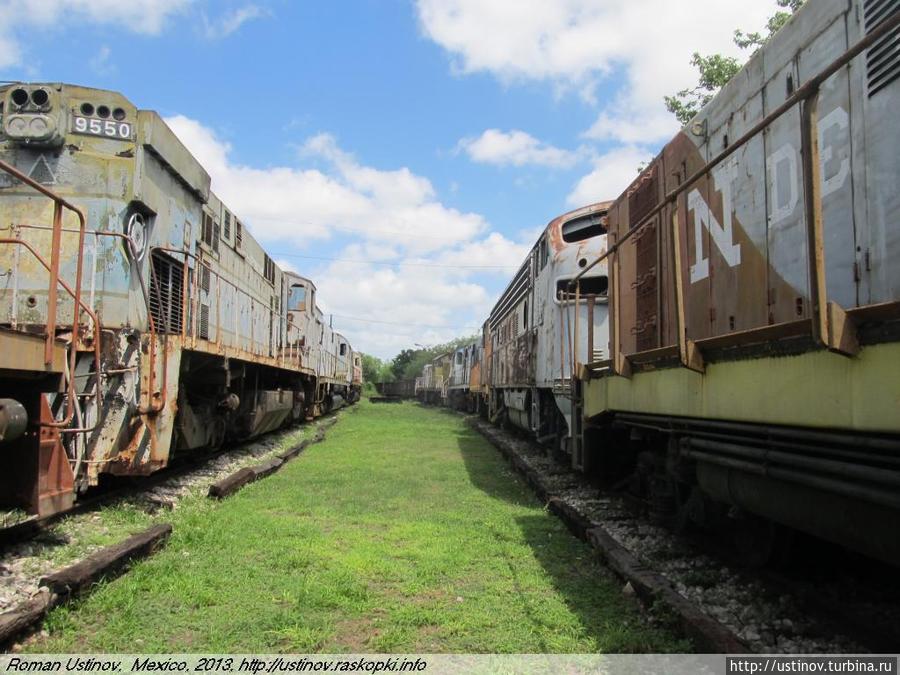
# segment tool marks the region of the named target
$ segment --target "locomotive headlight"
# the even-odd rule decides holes
[[[41,141],[46,140],[54,136],[56,129],[56,121],[53,117],[46,115],[23,114],[25,115],[12,115],[6,121],[5,132],[8,137],[15,140],[34,141]]]
[[[26,118],[19,116],[12,116],[7,119],[6,131],[7,135],[14,136],[23,136],[27,131],[28,125],[28,121]]]
[[[126,235],[129,239],[132,252],[136,260],[141,260],[144,256],[147,239],[146,223],[144,217],[139,213],[134,213],[128,219],[126,226]]]
[[[39,116],[32,119],[29,125],[31,134],[40,137],[44,136],[48,131],[48,124],[46,118]]]

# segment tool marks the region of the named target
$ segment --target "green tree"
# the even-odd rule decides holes
[[[383,361],[374,356],[363,353],[361,357],[363,376],[363,381],[372,383],[379,382],[389,382],[394,380],[394,376],[390,368],[390,364]]]
[[[777,5],[789,11],[777,11],[773,16],[768,19],[766,27],[767,34],[763,36],[759,32],[745,33],[740,30],[735,30],[734,35],[734,41],[736,45],[742,49],[753,47],[755,52],[761,46],[789,20],[792,15],[806,0],[777,0]]]
[[[390,365],[390,368],[395,378],[400,379],[404,378],[404,373],[408,364],[415,359],[422,350],[408,349],[404,349],[394,357]]]
[[[742,67],[741,61],[736,58],[715,54],[703,57],[699,52],[694,52],[690,63],[698,69],[699,81],[695,87],[684,89],[671,96],[663,97],[667,110],[673,114],[684,127]],[[753,48],[754,53],[777,32],[806,0],[776,0],[777,4],[786,11],[778,11],[767,21],[765,33],[755,32],[746,33],[740,30],[734,32],[734,42],[741,49]]]

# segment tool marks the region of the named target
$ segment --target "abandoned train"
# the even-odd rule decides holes
[[[344,337],[332,329],[317,304],[314,282],[279,267],[244,227],[244,223],[210,189],[210,177],[156,112],[140,110],[118,93],[67,84],[11,84],[0,89],[0,354],[0,502],[42,516],[68,508],[78,492],[98,483],[103,474],[142,475],[165,467],[176,454],[219,447],[226,440],[251,438],[289,423],[309,419],[358,398],[361,384],[360,358]]]
[[[900,563],[900,268],[895,262],[900,251],[900,131],[894,106],[900,98],[900,2],[896,0],[809,0],[657,156],[616,200],[594,207],[599,235],[588,264],[540,280],[543,249],[533,252],[493,310],[475,352],[467,395],[481,401],[487,414],[531,431],[541,441],[559,444],[575,467],[641,494],[652,513],[676,526],[714,526],[736,535],[749,559],[779,557],[801,531],[896,565]],[[453,362],[471,352],[459,351],[422,375],[422,398],[450,398]],[[562,257],[568,256],[565,229],[578,213],[562,217]],[[552,225],[538,244],[553,243]]]

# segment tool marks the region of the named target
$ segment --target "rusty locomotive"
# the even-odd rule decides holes
[[[575,453],[573,461],[580,465],[580,450],[576,443],[578,423],[570,386],[573,362],[572,347],[577,344],[577,362],[584,363],[605,358],[608,340],[608,275],[604,264],[596,265],[574,290],[569,287],[578,273],[606,250],[607,211],[611,203],[602,202],[568,212],[549,223],[495,305],[482,330],[481,339],[435,358],[424,370],[417,383],[418,397],[426,403],[444,403],[458,409],[481,412],[497,423],[513,425],[569,454]]]
[[[800,537],[811,535],[897,566],[900,562],[900,270],[895,261],[900,248],[900,130],[894,105],[900,98],[900,3],[896,0],[810,0],[644,169],[623,194],[603,208],[601,252],[556,288],[542,289],[543,299],[564,298],[580,309],[562,315],[554,331],[546,330],[547,317],[528,319],[539,299],[516,289],[534,287],[533,253],[493,310],[480,345],[480,379],[469,388],[486,402],[486,413],[530,430],[539,439],[559,444],[575,467],[641,496],[652,514],[676,527],[711,527],[734,534],[749,561],[779,557]],[[544,350],[561,365],[550,379],[539,370],[553,361]],[[551,396],[561,417],[544,416]]]
[[[361,382],[360,358],[344,337],[332,329],[318,305],[314,282],[279,267],[253,237],[240,218],[211,191],[211,178],[156,112],[140,110],[119,93],[71,85],[16,83],[0,88],[0,379],[0,500],[7,511],[46,515],[69,508],[78,493],[98,483],[104,475],[143,475],[167,466],[176,455],[217,448],[229,440],[248,439],[293,422],[308,420],[359,397]]]

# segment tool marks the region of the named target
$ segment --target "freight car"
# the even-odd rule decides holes
[[[104,475],[142,475],[161,469],[179,454],[220,447],[226,440],[250,438],[292,422],[310,419],[359,396],[361,373],[358,353],[323,319],[312,280],[280,269],[235,214],[210,190],[210,176],[155,112],[139,110],[120,93],[63,84],[43,83],[0,86],[0,275],[0,502],[42,516],[69,508],[76,494],[98,483]]]
[[[382,396],[392,398],[408,399],[415,398],[416,394],[416,380],[419,378],[406,378],[389,382],[383,382],[375,383],[376,391]]]
[[[722,525],[744,542],[747,558],[766,559],[802,531],[900,565],[900,266],[900,129],[895,108],[900,98],[900,4],[895,0],[810,0],[661,152],[608,210],[609,250],[581,271],[585,276],[602,264],[610,269],[610,353],[586,360],[584,347],[572,352],[573,394],[586,425],[583,432],[584,466],[614,481],[631,472],[631,484],[660,518],[678,524]],[[577,321],[567,339],[571,345],[586,339],[585,321]],[[584,293],[582,276],[568,291]]]

